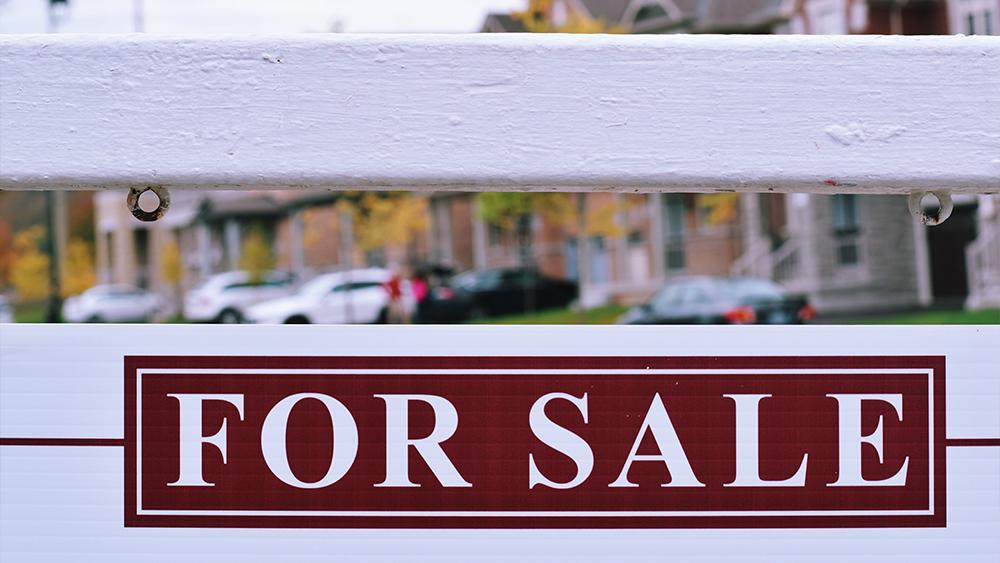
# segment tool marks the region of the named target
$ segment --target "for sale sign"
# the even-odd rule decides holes
[[[791,527],[946,527],[945,358],[940,356],[867,356],[377,357],[130,356],[125,358],[125,525],[161,527],[554,527],[558,528]]]

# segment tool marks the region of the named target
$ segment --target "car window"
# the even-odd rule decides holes
[[[692,284],[684,287],[681,293],[680,300],[682,303],[691,305],[708,303],[710,300],[710,295],[706,287]]]
[[[136,288],[124,287],[111,287],[106,292],[98,295],[107,298],[129,298],[142,295],[144,292]]]
[[[282,287],[291,283],[293,279],[289,275],[282,273],[276,273],[268,275],[261,284],[270,287]]]
[[[268,279],[266,278],[258,282],[245,281],[229,284],[224,287],[223,291],[238,289],[252,289],[257,288],[257,289],[269,287],[279,287],[287,285],[288,281],[280,279]]]
[[[729,281],[729,291],[735,294],[738,298],[745,299],[778,299],[784,297],[786,292],[782,287],[768,280],[748,279],[742,279]]]
[[[133,298],[135,294],[123,292],[110,292],[103,295],[98,296],[99,299],[104,300],[123,300]]]
[[[508,270],[503,272],[501,282],[504,286],[513,287],[518,287],[533,286],[539,284],[539,276],[537,270],[528,269],[526,270]]]
[[[376,287],[381,287],[382,283],[371,281],[360,281],[356,282],[352,282],[340,284],[331,289],[331,293],[340,293],[350,291],[354,291],[362,289],[366,289]]]
[[[242,275],[223,274],[221,275],[213,276],[201,283],[195,286],[194,290],[217,291],[223,291],[239,285],[246,282],[246,277]]]
[[[456,277],[455,280],[455,285],[468,289],[492,289],[500,285],[500,272],[494,271],[489,271],[485,272],[469,272]]]

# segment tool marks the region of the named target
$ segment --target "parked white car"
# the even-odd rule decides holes
[[[163,305],[161,298],[156,294],[127,285],[117,284],[104,284],[95,286],[74,297],[67,298],[63,304],[62,315],[64,321],[73,323],[88,322],[148,322],[152,320]]]
[[[388,293],[383,286],[392,277],[388,269],[368,268],[320,275],[303,285],[297,293],[288,297],[259,304],[247,310],[246,321],[269,324],[295,324],[308,323],[331,324],[374,323],[387,322],[389,300]],[[413,302],[407,284],[403,284],[404,302],[412,312]]]
[[[267,273],[259,283],[252,283],[249,273],[242,271],[231,271],[211,276],[187,293],[185,300],[183,314],[188,321],[201,322],[239,323],[243,321],[246,309],[255,304],[289,295],[293,290],[293,279],[290,275],[279,272]]]
[[[11,323],[15,322],[14,312],[12,307],[9,303],[4,296],[0,295],[0,323]]]

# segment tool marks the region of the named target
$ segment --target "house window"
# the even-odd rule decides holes
[[[492,223],[488,223],[487,226],[489,246],[497,246],[502,243],[503,233],[503,229],[499,225]]]
[[[684,227],[685,209],[683,196],[679,194],[668,194],[664,199],[664,214],[665,262],[667,271],[674,271],[683,270],[685,266],[684,241]]]
[[[565,266],[565,274],[568,279],[577,280],[579,279],[579,255],[577,239],[574,237],[566,239],[565,243],[565,248],[564,252],[566,261]]]
[[[994,35],[998,23],[995,10],[997,0],[959,0],[955,2],[950,2],[950,12],[952,23],[952,32],[973,35],[979,34],[988,35]]]
[[[853,233],[857,231],[859,227],[858,221],[857,198],[856,194],[838,194],[833,196],[833,226],[836,234]]]
[[[589,252],[589,281],[593,283],[604,283],[610,281],[610,258],[605,238],[602,236],[592,236],[589,240],[590,245]]]
[[[150,238],[148,229],[142,228],[133,230],[134,251],[136,270],[135,285],[143,289],[147,289],[151,286],[150,250]]]
[[[837,263],[841,266],[849,266],[856,265],[860,262],[858,252],[856,241],[847,242],[843,241],[838,241],[837,248]]]
[[[860,226],[858,216],[857,196],[853,194],[838,194],[833,196],[832,203],[832,221],[837,265],[842,266],[854,266],[860,264],[861,260],[859,248],[859,236]]]

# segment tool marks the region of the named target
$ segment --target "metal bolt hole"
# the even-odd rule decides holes
[[[156,221],[164,215],[169,207],[170,201],[169,192],[164,188],[156,186],[148,186],[140,188],[131,188],[127,197],[127,207],[135,218],[141,221],[148,222]]]
[[[909,195],[908,202],[910,213],[919,218],[924,225],[933,226],[943,223],[952,213],[954,206],[950,194],[946,191],[932,191],[928,192],[914,192]],[[937,200],[937,206],[929,201],[929,197]],[[925,201],[929,204],[925,206]]]

